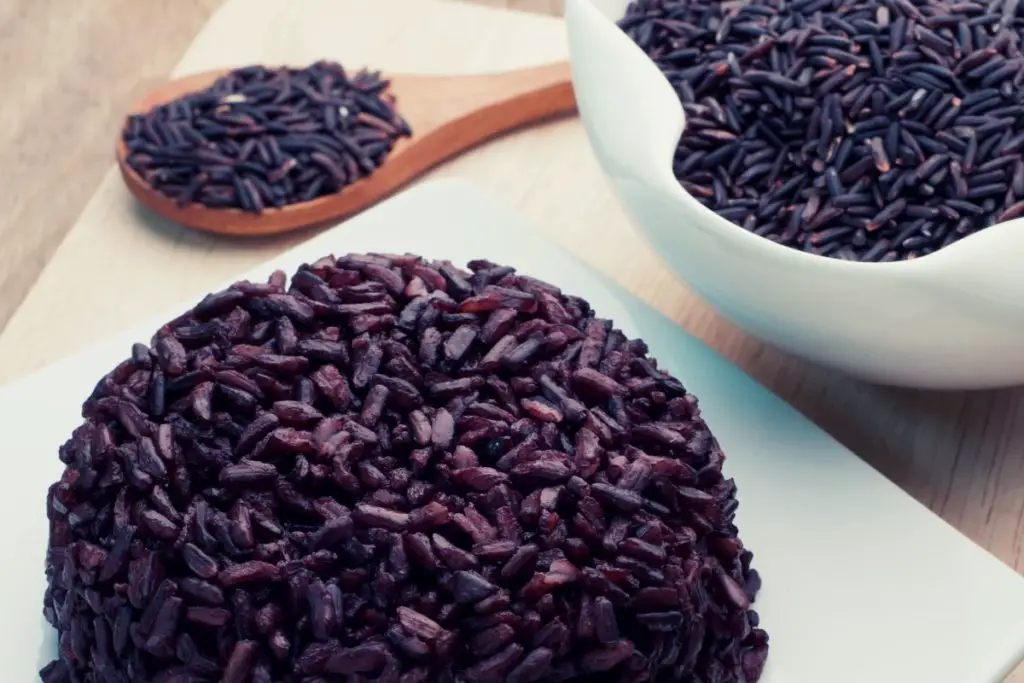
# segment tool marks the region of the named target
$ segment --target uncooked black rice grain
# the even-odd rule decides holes
[[[172,199],[181,207],[195,202],[211,208],[232,208],[254,213],[334,193],[374,172],[384,161],[398,140],[413,133],[397,109],[397,101],[380,74],[362,70],[350,76],[339,63],[320,61],[303,68],[249,66],[228,72],[209,87],[128,117],[122,134],[129,166],[153,188]]]
[[[339,680],[402,683],[609,681],[757,681],[768,654],[768,638],[751,606],[761,583],[733,522],[737,486],[722,474],[723,454],[682,383],[659,369],[642,341],[629,339],[578,297],[484,260],[465,269],[408,255],[349,255],[302,266],[289,282],[277,271],[264,283],[242,281],[211,295],[164,327],[101,380],[83,406],[84,420],[58,452],[66,471],[47,493],[49,534],[43,614],[59,633],[58,657],[40,672],[43,683],[315,683]]]
[[[632,0],[619,24],[659,67],[680,97],[688,122],[675,155],[674,172],[686,190],[719,215],[769,240],[814,254],[858,261],[889,261],[922,257],[998,222],[1019,217],[1024,196],[1024,4],[999,0],[950,3],[937,0],[753,0],[739,4],[706,0]]]

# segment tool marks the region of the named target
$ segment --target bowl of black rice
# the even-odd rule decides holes
[[[880,383],[929,388],[981,388],[1023,384],[1024,272],[1016,260],[1024,250],[1024,14],[1021,4],[998,1],[952,3],[929,0],[755,0],[741,3],[701,0],[567,0],[567,14],[574,83],[581,117],[597,158],[636,227],[667,265],[713,308],[747,332],[776,347],[816,363]]]

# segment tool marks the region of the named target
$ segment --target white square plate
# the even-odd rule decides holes
[[[763,683],[994,683],[1001,680],[1021,657],[1024,640],[1024,580],[924,508],[768,391],[652,309],[535,232],[513,212],[465,184],[445,180],[413,189],[319,236],[242,277],[259,279],[278,267],[288,272],[325,254],[369,251],[412,252],[462,263],[474,258],[488,258],[515,266],[589,300],[600,316],[610,318],[628,334],[647,340],[653,356],[698,396],[706,418],[728,456],[726,472],[738,481],[740,506],[737,524],[765,583],[756,605],[772,641]],[[80,405],[100,376],[128,355],[131,342],[148,340],[157,325],[181,311],[173,311],[0,390],[0,447],[6,459],[6,473],[0,480],[0,518],[7,522],[0,565],[0,656],[6,681],[25,683],[37,680],[36,670],[54,655],[54,635],[41,616],[44,547],[46,538],[45,491],[61,472],[56,450],[80,421]]]

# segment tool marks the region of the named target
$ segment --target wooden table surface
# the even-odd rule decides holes
[[[108,333],[138,320],[145,307],[131,301],[94,303],[104,329],[92,329],[75,298],[103,292],[85,273],[67,266],[80,260],[113,259],[90,251],[90,239],[72,234],[60,245],[81,214],[96,210],[89,200],[98,190],[110,192],[113,137],[125,107],[146,89],[166,78],[222,0],[93,0],[87,4],[55,0],[10,0],[0,4],[0,79],[5,85],[5,104],[0,110],[0,156],[6,169],[0,205],[0,383],[22,375]],[[1024,389],[968,393],[935,393],[870,386],[805,364],[761,345],[718,318],[666,272],[654,255],[634,238],[616,204],[608,198],[577,121],[567,121],[519,134],[518,146],[503,141],[452,166],[459,173],[503,189],[505,198],[594,263],[745,369],[934,511],[1017,570],[1024,570]],[[217,261],[202,262],[230,274],[292,244],[300,238],[227,244],[159,225],[170,246],[186,244],[193,259],[215,252]],[[577,159],[554,170],[531,169],[531,182],[509,190],[510,180],[488,175],[499,152],[509,167],[530,162],[525,153],[543,143],[570,146]],[[143,279],[147,264],[131,264],[131,250],[126,248],[125,263],[96,262],[92,266],[117,271],[106,280],[156,299],[168,289],[194,296],[194,286],[169,279],[154,284]],[[556,15],[562,10],[562,0],[467,0],[475,4]],[[576,226],[595,192],[598,209],[588,205],[587,217],[601,224]],[[60,272],[44,271],[59,249]],[[491,65],[482,47],[479,62]],[[1024,682],[1021,670],[1008,680]],[[63,311],[58,304],[65,299],[73,304]],[[560,197],[542,190],[559,187]]]

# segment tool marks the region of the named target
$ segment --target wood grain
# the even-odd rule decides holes
[[[117,129],[126,107],[152,86],[162,81],[221,0],[91,0],[87,3],[58,0],[6,0],[0,4],[0,80],[4,85],[4,106],[0,108],[0,158],[4,163],[4,185],[0,197],[0,326],[1,331],[97,187],[110,164],[111,136]]]
[[[0,59],[7,101],[0,111],[0,156],[10,170],[0,204],[0,324],[11,320],[0,340],[0,382],[12,379],[132,323],[158,308],[191,299],[302,237],[236,243],[187,233],[136,209],[110,166],[110,142],[122,110],[145,88],[168,74],[219,0],[171,1],[94,0],[89,3],[65,3],[58,0],[10,0],[0,4]],[[816,368],[767,348],[723,322],[671,276],[629,226],[595,165],[577,121],[562,121],[496,141],[433,173],[468,178],[514,205],[536,225],[725,354],[941,516],[1020,572],[1024,566],[1024,389],[968,393],[923,392],[875,387]],[[507,32],[466,12],[439,25],[423,16],[414,54],[380,46],[400,44],[400,26],[384,25],[372,39],[353,35],[352,54],[383,60],[381,68],[406,69],[427,61],[440,72],[512,68],[564,58],[563,30],[556,22],[509,15]],[[306,55],[276,32],[266,30],[222,51],[202,34],[178,68],[180,72],[223,66],[255,56]],[[561,0],[471,0],[478,5],[557,13]],[[368,16],[377,0],[346,0],[359,9],[352,21]],[[306,41],[329,45],[331,26]],[[31,287],[31,294],[15,317],[10,315]],[[344,0],[309,0],[321,8]],[[1024,683],[1024,670],[1008,680]],[[60,245],[80,212],[77,226]],[[453,35],[465,42],[455,50]]]

